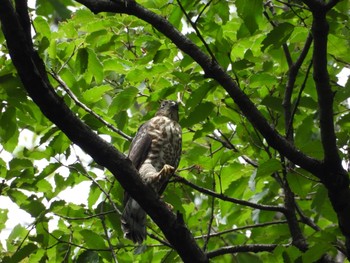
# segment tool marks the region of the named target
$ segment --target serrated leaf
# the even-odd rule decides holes
[[[21,241],[26,235],[28,231],[24,227],[19,224],[17,224],[12,230],[9,236],[6,240],[6,244],[9,251],[15,251],[15,250],[17,247],[17,242],[21,242]]]
[[[51,31],[48,22],[41,16],[37,16],[34,20],[34,26],[36,30],[36,32],[40,32],[40,34],[44,36],[48,39],[52,38],[51,37]]]
[[[7,213],[8,215],[8,209],[0,209],[0,230],[1,230],[5,227],[6,223],[6,222],[8,218]]]
[[[88,197],[88,206],[90,209],[95,205],[101,194],[101,190],[95,185],[97,184],[91,184],[90,189],[90,191]],[[99,182],[100,185],[103,182]]]
[[[113,100],[108,111],[110,115],[119,113],[120,111],[128,109],[134,101],[136,96],[138,92],[138,89],[134,87],[129,87],[119,92]]]
[[[193,125],[205,120],[210,114],[213,110],[215,106],[213,103],[209,102],[205,102],[200,104],[196,107],[194,109],[189,115],[188,117],[181,122],[182,127],[189,127],[193,126]]]
[[[17,146],[19,133],[18,130],[16,116],[16,109],[13,107],[8,107],[4,113],[3,114],[0,120],[0,135],[2,143],[2,144],[7,151],[12,152],[15,148]]]
[[[242,0],[236,0],[237,14],[242,18],[244,22],[244,24],[249,31],[251,35],[259,28],[259,20],[262,14],[263,5],[263,1],[261,0],[248,0],[250,1]]]
[[[76,60],[75,65],[76,63],[76,69],[79,74],[84,74],[88,68],[88,62],[89,56],[88,52],[86,48],[80,48],[77,53]]]
[[[29,167],[33,167],[33,163],[28,159],[15,158],[11,160],[9,164],[10,168],[10,170],[16,170],[20,171],[24,169]]]
[[[260,179],[267,176],[271,176],[273,173],[278,171],[282,169],[281,163],[278,160],[274,159],[269,159],[269,160],[259,165],[258,169],[257,170],[257,176],[256,174],[257,179]]]
[[[92,49],[88,49],[88,72],[94,76],[96,81],[98,84],[102,83],[103,79],[103,66],[101,62],[99,60],[96,54]]]
[[[285,22],[278,25],[269,32],[266,37],[262,42],[262,47],[261,49],[263,53],[268,47],[272,46],[273,50],[274,49],[280,48],[283,44],[287,42],[287,41],[291,35],[294,29],[294,27],[292,24],[288,23]]]
[[[70,145],[70,141],[66,135],[62,132],[61,132],[56,136],[55,136],[53,140],[50,143],[50,147],[52,147],[53,151],[54,149],[56,153],[63,153]]]
[[[26,258],[33,253],[38,248],[37,245],[33,244],[34,243],[30,243],[22,247],[13,254],[9,262],[7,263],[12,263],[22,262],[22,260]]]
[[[113,71],[118,73],[120,74],[129,72],[126,70],[128,69],[132,66],[129,62],[119,59],[111,58],[103,61],[103,67],[105,71]]]
[[[168,49],[160,49],[162,50],[158,50],[155,55],[153,59],[154,63],[159,63],[163,62],[164,59],[168,57],[169,57],[170,53],[170,50]]]
[[[98,253],[95,251],[91,251],[87,250],[80,254],[77,260],[77,263],[99,263],[100,261]]]
[[[85,243],[89,248],[96,249],[106,249],[107,247],[105,243],[105,241],[103,237],[92,231],[87,229],[85,229],[79,232],[83,237],[85,242]]]
[[[96,102],[102,99],[100,98],[108,91],[112,90],[113,88],[109,85],[102,85],[100,86],[94,87],[88,90],[83,93],[83,97],[86,101],[91,102]]]

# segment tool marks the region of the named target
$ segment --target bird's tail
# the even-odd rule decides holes
[[[121,227],[125,237],[131,240],[135,243],[141,244],[145,239],[146,237],[146,213],[134,199],[129,198],[126,204],[123,212],[121,218]]]

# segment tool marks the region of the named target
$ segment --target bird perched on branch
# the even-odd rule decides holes
[[[161,194],[164,190],[168,181],[178,166],[181,157],[182,137],[182,132],[179,124],[178,105],[175,101],[167,100],[161,103],[160,107],[154,117],[145,123],[140,127],[131,144],[128,156],[138,170],[141,177],[145,183],[153,188],[157,193]],[[124,197],[124,201],[125,207],[121,217],[122,230],[125,237],[131,240],[135,243],[141,244],[146,237],[146,214],[136,201],[125,192]]]

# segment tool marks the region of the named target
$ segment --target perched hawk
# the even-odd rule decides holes
[[[130,159],[138,170],[141,177],[146,184],[151,186],[154,190],[160,194],[163,192],[169,179],[178,166],[181,154],[182,134],[181,128],[178,122],[178,104],[174,101],[167,100],[162,102],[155,116],[140,127],[130,146],[129,155]],[[146,214],[136,201],[125,193],[124,198],[125,207],[121,219],[122,228],[125,237],[131,240],[135,243],[141,244],[146,237]]]

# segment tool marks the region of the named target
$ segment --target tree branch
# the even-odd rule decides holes
[[[324,168],[323,173],[320,178],[328,190],[328,194],[333,207],[337,214],[340,228],[346,239],[347,257],[350,258],[350,226],[348,222],[350,222],[350,200],[349,177],[342,166],[342,162],[338,152],[333,116],[333,99],[334,95],[330,84],[327,66],[327,50],[329,26],[327,20],[326,15],[329,10],[329,6],[334,6],[338,1],[330,1],[327,7],[324,2],[313,0],[303,0],[306,5],[308,5],[313,15],[312,32],[314,40],[313,65],[313,75],[318,97],[321,137],[324,153]]]
[[[132,141],[132,137],[126,134],[112,125],[106,121],[99,115],[93,111],[78,99],[76,96],[69,88],[66,84],[60,77],[57,73],[53,72],[49,74],[59,83],[59,84],[76,104],[88,113],[90,114],[114,132],[118,134],[128,141]]]
[[[292,120],[293,118],[292,111],[292,107],[291,103],[293,91],[297,75],[305,58],[307,54],[310,49],[312,41],[312,35],[309,33],[302,51],[296,62],[291,65],[289,71],[287,84],[285,90],[283,103],[285,119],[285,127],[286,137],[289,141],[293,141],[293,124]]]
[[[44,115],[61,129],[71,141],[79,146],[87,153],[100,165],[104,166],[112,173],[122,186],[143,208],[160,228],[168,240],[177,251],[181,257],[186,262],[208,262],[207,257],[197,245],[191,234],[184,224],[183,220],[179,215],[175,216],[152,189],[143,184],[136,169],[128,158],[102,139],[77,117],[67,106],[62,99],[55,92],[48,80],[44,65],[42,61],[34,50],[23,29],[18,19],[18,15],[15,11],[10,0],[3,0],[0,6],[0,18],[2,27],[12,61],[16,68],[23,84],[29,95],[40,108]]]
[[[191,187],[199,192],[203,193],[210,196],[215,197],[219,199],[237,204],[250,207],[261,210],[278,212],[285,213],[286,211],[284,207],[277,206],[267,205],[258,204],[247,201],[234,198],[226,196],[227,195],[217,193],[213,191],[196,185],[190,182],[184,178],[178,175],[174,175],[174,181],[179,182]]]
[[[191,18],[189,16],[179,0],[177,0],[177,2],[181,10],[185,16],[187,20],[191,25],[192,27],[195,31],[198,37],[201,41],[205,47],[207,51],[210,55],[214,63],[214,60],[217,64],[217,61],[209,46],[204,39],[198,28],[196,24],[197,20],[196,22],[192,22]],[[210,4],[210,2],[206,5]],[[199,19],[199,15],[198,18],[196,19]]]
[[[247,244],[249,245],[230,246],[221,248],[207,253],[208,258],[212,258],[226,254],[229,254],[241,252],[251,252],[255,253],[262,252],[271,252],[278,246],[275,244]]]
[[[230,229],[215,233],[211,233],[210,236],[211,237],[216,237],[229,233],[250,229],[256,228],[269,226],[281,224],[286,224],[287,222],[287,220],[282,220],[284,221],[275,221],[263,223],[256,224],[252,225],[248,225],[231,229]],[[200,235],[202,236],[196,236],[195,239],[204,239],[202,238],[206,236]]]
[[[149,23],[155,28],[171,40],[177,47],[190,56],[203,68],[206,76],[215,79],[227,92],[236,103],[244,114],[248,119],[264,137],[269,144],[294,163],[317,176],[322,172],[322,162],[308,156],[299,151],[292,145],[272,127],[245,93],[240,89],[232,78],[214,61],[209,57],[196,45],[183,35],[164,18],[143,7],[135,2],[129,2],[127,7],[122,0],[114,0],[113,2],[106,0],[95,1],[93,0],[75,0],[87,7],[95,13],[106,12],[123,13],[133,15]]]
[[[327,66],[327,49],[329,25],[326,19],[326,14],[325,10],[316,12],[315,13],[312,9],[314,18],[312,27],[312,31],[314,38],[313,68],[314,70],[313,75],[317,90],[320,116],[320,122],[321,138],[324,151],[324,158],[326,166],[333,167],[341,167],[341,160],[338,153],[338,149],[336,143],[336,139],[333,116],[333,99],[334,95],[329,80],[329,76]]]

